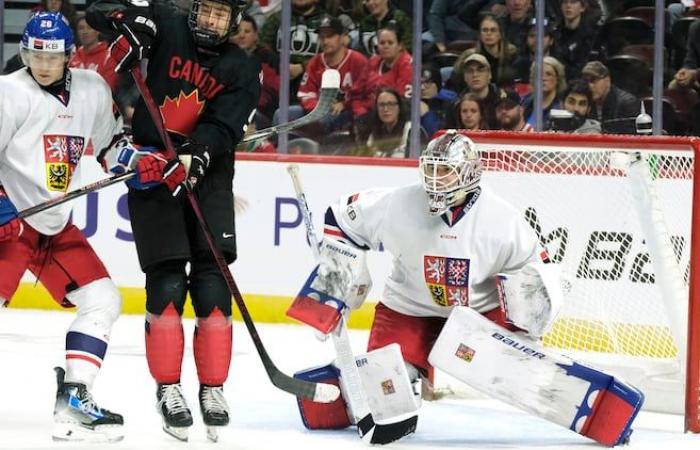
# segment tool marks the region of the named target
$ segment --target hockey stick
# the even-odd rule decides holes
[[[339,74],[336,70],[331,69],[324,71],[319,101],[314,109],[306,115],[293,121],[263,129],[243,138],[240,143],[247,143],[271,137],[277,134],[294,130],[315,122],[329,113],[332,105],[336,98],[339,87]],[[134,171],[116,175],[85,186],[68,193],[62,197],[58,197],[19,212],[18,216],[20,219],[30,216],[93,192],[123,181],[127,181],[135,175]]]
[[[360,437],[367,438],[371,441],[375,426],[373,418],[363,391],[362,382],[351,347],[345,324],[345,317],[342,313],[340,321],[331,335],[337,356],[337,362],[347,386],[348,402],[353,413]],[[311,220],[311,216],[306,197],[301,185],[298,165],[291,164],[286,167],[292,181],[295,191],[299,208],[306,228],[306,234],[310,244],[313,255],[316,261],[320,261],[320,245]]]
[[[320,383],[315,383],[293,378],[280,371],[272,361],[265,348],[248,310],[223,256],[216,246],[212,235],[206,223],[195,195],[189,187],[185,185],[185,193],[208,244],[209,248],[237,306],[267,373],[273,385],[296,396],[300,396],[319,402],[328,403],[338,398],[340,391],[336,386]],[[161,114],[142,76],[140,66],[132,69],[131,74],[155,125],[164,143],[166,153],[169,158],[178,158],[169,135],[166,131]]]

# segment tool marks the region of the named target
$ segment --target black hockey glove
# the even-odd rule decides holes
[[[194,190],[205,174],[210,164],[210,154],[207,145],[195,142],[195,141],[188,139],[179,148],[179,153],[181,156],[190,155],[191,159],[189,166],[188,174],[185,182],[188,186],[190,190]]]
[[[121,35],[109,46],[110,57],[116,62],[115,71],[121,73],[128,71],[139,63],[141,59],[147,57],[156,34],[157,30],[155,23],[150,17],[150,13],[148,8],[141,7],[139,8],[132,8],[116,12],[112,15],[113,25]]]

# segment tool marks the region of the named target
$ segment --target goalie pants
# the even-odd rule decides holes
[[[432,383],[434,379],[434,368],[428,363],[428,356],[447,319],[442,317],[419,317],[406,315],[391,309],[380,302],[375,308],[375,315],[371,328],[367,351],[377,349],[393,343],[399,343],[404,361],[410,363],[422,372]],[[506,323],[500,307],[483,314],[488,319],[510,330],[517,330],[519,329]]]

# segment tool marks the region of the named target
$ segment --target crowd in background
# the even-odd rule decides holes
[[[291,0],[289,120],[295,119],[312,110],[318,101],[321,75],[327,67],[340,71],[341,89],[328,117],[289,136],[289,152],[396,157],[407,157],[411,132],[418,132],[423,143],[438,129],[447,127],[483,130],[533,131],[535,123],[533,88],[536,27],[533,0],[424,0],[421,67],[414,67],[412,54],[412,0]],[[654,1],[545,0],[542,82],[543,131],[635,134],[635,119],[643,108],[650,114],[653,58]],[[665,29],[663,129],[665,134],[700,135],[698,64],[700,52],[700,0],[666,1]],[[253,129],[279,123],[281,0],[248,0],[240,26],[230,40],[262,63],[263,88]],[[138,95],[127,77],[117,78],[108,55],[109,36],[99,36],[67,0],[43,0],[34,10],[60,10],[67,16],[81,44],[70,66],[93,69],[103,75],[113,90],[118,106],[128,120]],[[410,97],[420,95],[420,131],[411,130]],[[274,142],[264,142],[240,150],[276,152]],[[417,69],[421,75],[420,93],[412,92],[412,74]],[[22,67],[16,56],[6,63],[5,73]]]

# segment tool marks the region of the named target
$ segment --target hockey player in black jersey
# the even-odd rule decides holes
[[[144,0],[98,0],[88,8],[88,24],[101,31],[117,31],[119,36],[109,49],[119,71],[126,72],[147,57],[147,84],[159,108],[166,127],[188,172],[186,181],[197,197],[207,223],[228,264],[236,260],[232,183],[234,171],[233,154],[258,101],[260,84],[258,63],[234,44],[228,44],[228,37],[236,29],[241,13],[237,0],[194,0],[189,11],[180,11],[171,3],[150,3]],[[231,358],[232,335],[230,294],[185,196],[173,196],[170,190],[174,183],[166,181],[148,189],[130,189],[128,197],[131,222],[140,264],[146,276],[146,353],[150,371],[157,384],[158,409],[163,416],[165,431],[185,441],[192,418],[180,385],[184,340],[181,318],[187,292],[191,297],[196,316],[193,346],[200,387],[198,400],[207,427],[228,425],[229,413],[223,393]],[[143,101],[138,101],[132,121],[134,143],[164,148]],[[132,170],[135,164],[105,150],[100,157],[108,171],[113,161]],[[156,169],[164,178],[174,175],[171,164]]]

